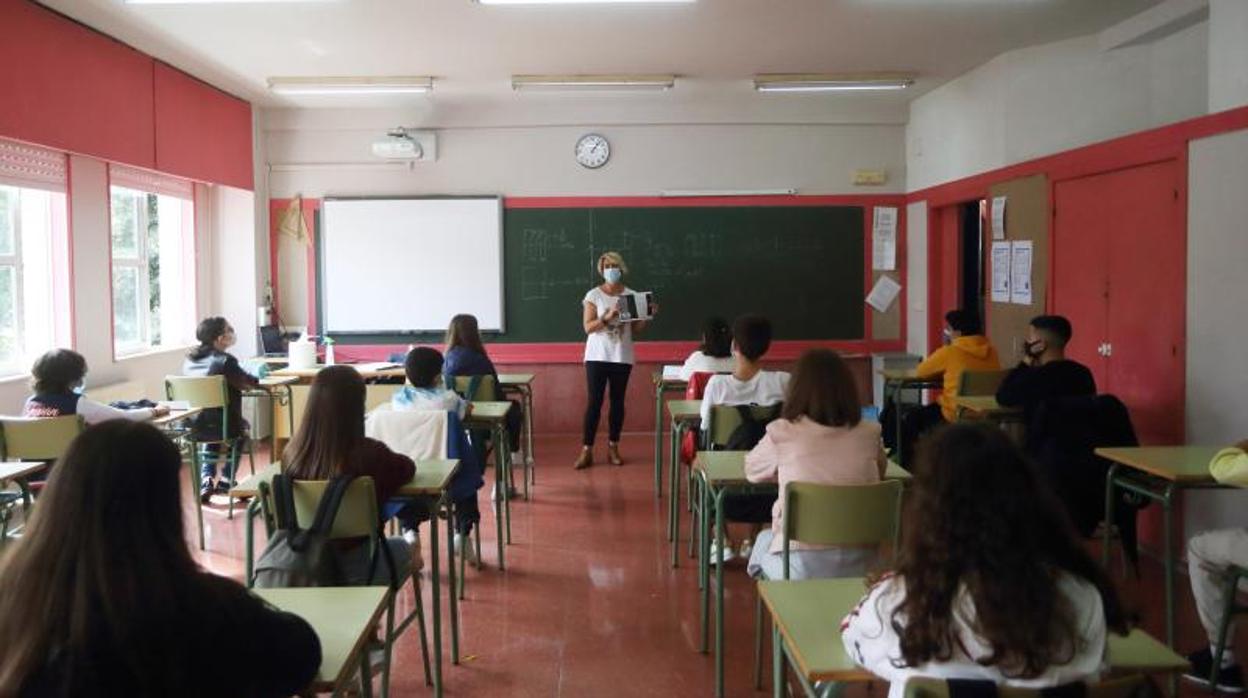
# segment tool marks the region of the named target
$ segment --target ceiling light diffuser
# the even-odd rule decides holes
[[[914,83],[914,76],[910,74],[895,73],[885,74],[779,74],[757,75],[754,79],[755,90],[762,92],[841,92],[864,91],[889,91],[906,89]]]
[[[268,85],[271,92],[282,95],[366,95],[427,93],[433,89],[433,78],[425,76],[394,76],[392,77],[281,77],[269,78]]]
[[[512,86],[514,90],[521,91],[661,91],[672,89],[675,84],[676,76],[671,74],[644,74],[640,75],[512,75]]]
[[[697,0],[476,0],[479,4],[488,5],[578,5],[601,4],[692,4]]]

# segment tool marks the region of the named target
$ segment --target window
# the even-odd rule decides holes
[[[169,178],[127,170],[115,167],[111,171],[114,184],[110,187],[114,352],[121,356],[163,347],[181,347],[191,342],[195,320],[194,227],[194,206],[189,194],[189,183],[185,183],[186,196],[161,192]]]
[[[65,341],[69,334],[68,292],[66,266],[66,199],[64,193],[12,185],[0,179],[0,375],[13,375],[26,372],[37,356]]]

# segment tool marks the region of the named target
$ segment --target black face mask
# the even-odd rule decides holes
[[[1037,340],[1032,342],[1024,342],[1024,353],[1028,356],[1034,358],[1038,357],[1043,353],[1045,349],[1043,340]]]

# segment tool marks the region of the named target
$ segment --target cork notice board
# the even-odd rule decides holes
[[[990,199],[1006,195],[1005,240],[1031,240],[1033,244],[1032,275],[1032,303],[1028,305],[993,302],[990,294],[986,295],[985,316],[988,337],[997,350],[1003,367],[1007,367],[1017,362],[1022,356],[1022,341],[1030,318],[1045,312],[1049,263],[1049,188],[1046,176],[1037,175],[1000,183],[990,187]],[[982,250],[985,250],[983,278],[987,281],[992,278],[990,249],[993,241],[991,225],[985,225]]]

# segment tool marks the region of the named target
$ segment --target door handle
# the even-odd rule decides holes
[[[1105,348],[1105,356],[1112,357],[1112,343],[1106,343]]]

